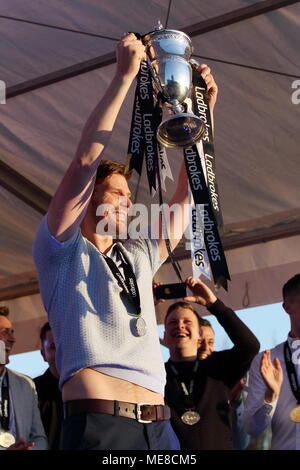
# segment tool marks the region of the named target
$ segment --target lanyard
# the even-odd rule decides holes
[[[192,395],[194,388],[195,379],[199,364],[199,360],[197,359],[195,363],[194,367],[192,371],[192,378],[190,381],[189,385],[189,389],[187,389],[186,385],[183,381],[181,382],[179,378],[179,373],[174,365],[175,364],[169,363],[169,364],[174,376],[176,379],[176,383],[180,386],[181,390],[183,393],[183,403],[186,410],[196,409],[196,406],[193,399]]]
[[[300,404],[300,390],[298,382],[296,370],[294,365],[292,361],[292,355],[288,342],[287,340],[284,344],[284,355],[286,367],[287,372],[292,392],[294,396],[297,401],[298,405]]]
[[[2,394],[0,410],[0,420],[2,428],[6,431],[9,429],[9,417],[10,411],[9,406],[10,408],[9,399],[9,392],[8,375],[6,371],[4,371],[4,375],[2,383],[2,388],[1,392]]]
[[[118,268],[113,260],[109,257],[102,253],[103,257],[115,278],[125,294],[130,301],[134,304],[136,311],[136,315],[141,315],[140,297],[137,283],[135,275],[132,268],[130,264],[122,252],[118,245],[114,245],[121,260],[124,272],[124,277]]]

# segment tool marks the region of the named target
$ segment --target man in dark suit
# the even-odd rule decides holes
[[[63,418],[63,405],[61,392],[59,388],[59,375],[56,366],[55,358],[56,354],[56,349],[52,331],[49,323],[48,322],[43,325],[40,332],[41,348],[41,353],[44,359],[49,365],[49,367],[44,374],[34,379],[37,392],[40,411],[42,420],[48,440],[49,450],[55,450],[59,449],[61,426]]]

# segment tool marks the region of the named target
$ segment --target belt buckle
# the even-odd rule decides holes
[[[151,406],[151,404],[147,403],[137,403],[136,406],[136,412],[137,418],[136,418],[139,423],[150,423],[153,421],[151,420],[142,420],[141,417],[142,413],[141,408],[141,406],[147,405],[145,406]]]

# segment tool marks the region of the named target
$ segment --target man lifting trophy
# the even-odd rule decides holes
[[[132,205],[125,166],[119,162],[102,159],[115,124],[118,114],[133,81],[137,75],[137,85],[129,148],[131,156],[128,164],[139,164],[137,157],[146,155],[147,172],[154,187],[159,179],[158,143],[156,135],[164,111],[169,106],[173,115],[189,126],[194,134],[196,119],[192,116],[182,118],[178,114],[192,114],[185,106],[185,97],[169,91],[167,97],[158,90],[154,98],[150,68],[152,63],[158,70],[162,69],[163,57],[155,63],[154,58],[142,62],[146,48],[153,51],[155,40],[147,47],[132,33],[127,33],[117,44],[117,63],[114,75],[107,89],[87,119],[75,154],[52,200],[47,214],[40,223],[33,249],[43,303],[48,314],[56,345],[56,361],[59,372],[65,415],[62,427],[61,448],[67,450],[178,450],[178,442],[169,422],[170,411],[164,402],[165,371],[159,343],[153,298],[152,281],[157,271],[168,255],[164,238],[160,229],[158,237],[150,235],[127,238],[122,244],[119,236],[127,229],[127,215]],[[176,189],[170,202],[181,214],[183,206],[188,204],[188,175],[192,191],[199,191],[193,184],[196,180],[207,190],[206,183],[201,180],[201,162],[198,170],[198,159],[195,145],[189,145],[185,150],[184,160]],[[202,140],[209,138],[209,121],[205,122],[201,102],[201,87],[199,87],[196,108],[194,102],[193,111],[206,127]],[[207,226],[207,249],[215,256],[220,244],[215,238],[214,227]],[[173,217],[166,229],[170,235],[171,249],[175,249],[181,236],[174,237]],[[173,88],[180,86],[176,72],[169,73],[169,65],[165,64],[166,78],[174,81]],[[100,222],[106,221],[109,226],[114,226],[117,242],[111,233],[99,229]],[[201,202],[208,214],[203,217],[208,221],[213,215],[206,203],[205,195],[200,191]],[[192,82],[198,85],[192,67]],[[205,75],[213,79],[207,66]],[[224,272],[216,269],[217,277]]]

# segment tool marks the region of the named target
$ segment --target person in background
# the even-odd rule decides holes
[[[55,359],[56,355],[56,349],[49,321],[42,326],[40,333],[41,347],[41,354],[49,366],[43,375],[39,376],[34,379],[38,397],[38,402],[43,424],[48,440],[49,450],[55,450],[59,449],[61,427],[63,419],[63,405],[61,392],[59,388],[59,375],[56,367],[56,363]]]
[[[244,402],[245,398],[244,393],[244,388],[246,380],[244,377],[237,381],[237,382],[229,392],[229,402],[232,414],[232,432],[233,446],[235,450],[242,450],[246,449],[250,441],[250,436],[246,433],[244,425]],[[215,334],[211,324],[207,319],[200,317],[199,320],[201,325],[200,330],[201,337],[197,355],[200,360],[204,360],[214,352],[215,344]]]
[[[200,329],[200,343],[198,349],[197,355],[199,359],[199,360],[203,360],[210,356],[211,354],[214,350],[215,344],[215,334],[211,324],[208,320],[202,317],[199,317]]]
[[[229,393],[229,402],[231,407],[232,413],[232,426],[233,446],[235,450],[245,450],[248,446],[250,442],[250,437],[247,433],[245,429],[245,421],[244,416],[245,402],[247,394],[246,387],[247,379],[247,375],[239,380],[232,388]]]
[[[2,343],[4,354],[0,362],[0,391],[1,395],[0,400],[1,411],[0,416],[0,449],[15,450],[46,450],[48,446],[38,407],[35,387],[34,383],[30,378],[19,373],[11,370],[6,367],[9,362],[9,356],[16,341],[13,326],[8,317],[9,311],[7,307],[0,307],[0,340]]]
[[[246,431],[252,436],[259,436],[270,424],[272,429],[271,450],[300,450],[300,274],[296,274],[284,284],[282,291],[283,299],[283,308],[289,316],[291,327],[286,341],[269,350],[263,352],[254,359],[249,374],[249,387],[245,410],[245,421]]]
[[[164,342],[170,352],[170,360],[165,364],[167,373],[167,384],[165,390],[166,403],[171,407],[171,422],[180,442],[182,450],[198,450],[233,449],[231,422],[231,412],[229,404],[229,392],[239,379],[243,377],[249,368],[252,360],[259,350],[259,343],[256,338],[248,328],[231,309],[225,306],[201,280],[189,278],[185,281],[192,292],[192,296],[185,297],[182,302],[176,302],[168,308],[165,318],[165,329]],[[206,307],[211,314],[215,315],[218,321],[224,328],[234,345],[232,349],[214,352],[211,347],[206,355],[202,349],[203,357],[202,361],[197,357],[199,344],[201,340],[201,321],[190,301]]]

